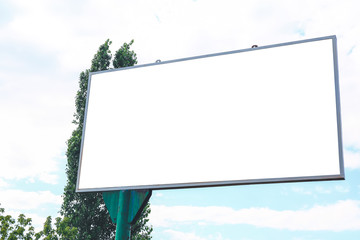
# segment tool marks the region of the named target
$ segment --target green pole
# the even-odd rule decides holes
[[[130,238],[130,229],[131,225],[128,221],[129,210],[130,200],[130,191],[124,190],[126,191],[120,191],[119,194],[118,212],[118,216],[116,220],[116,235],[115,240],[129,240]]]
[[[135,223],[140,216],[144,208],[148,202],[152,194],[152,190],[124,190],[122,191],[103,192],[103,199],[110,215],[110,217],[113,223],[116,223],[116,229],[115,240],[129,240],[131,232],[131,225]]]

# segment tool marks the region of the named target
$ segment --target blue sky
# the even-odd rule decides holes
[[[32,218],[36,226],[40,226],[48,215],[57,216],[62,200],[61,195],[66,181],[65,170],[65,143],[75,126],[71,124],[74,111],[74,100],[78,85],[79,73],[89,67],[97,48],[109,37],[113,42],[111,49],[113,53],[125,42],[135,39],[133,47],[138,56],[139,64],[152,63],[159,59],[168,60],[219,52],[248,48],[255,44],[265,45],[337,34],[338,47],[346,181],[275,184],[175,190],[154,191],[151,199],[152,211],[150,219],[154,229],[154,239],[226,240],[233,239],[253,240],[258,239],[359,239],[360,233],[360,71],[360,18],[358,12],[360,4],[356,1],[306,1],[200,1],[89,1],[1,0],[0,5],[0,171],[0,204],[12,215],[23,213]]]

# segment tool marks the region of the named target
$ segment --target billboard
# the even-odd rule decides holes
[[[92,73],[89,78],[88,91],[79,165],[77,192],[87,192],[138,189],[163,189],[282,182],[327,180],[344,179],[336,40],[335,36],[324,37],[188,58]]]

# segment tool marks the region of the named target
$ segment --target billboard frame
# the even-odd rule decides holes
[[[149,189],[154,190],[187,188],[208,187],[227,186],[238,185],[259,184],[276,183],[299,182],[335,180],[345,180],[345,175],[343,153],[341,118],[340,94],[338,62],[337,47],[337,40],[335,35],[309,39],[275,44],[253,48],[244,49],[197,56],[166,61],[140,65],[129,67],[108,70],[96,72],[90,72],[89,76],[83,128],[80,153],[76,187],[76,192],[100,192],[124,190],[134,190]],[[299,177],[269,178],[242,180],[220,181],[197,182],[173,184],[145,185],[137,186],[113,187],[89,188],[79,189],[79,184],[82,162],[82,158],[86,126],[88,108],[88,104],[90,96],[91,78],[94,75],[116,71],[122,71],[130,69],[149,67],[156,65],[161,65],[204,58],[220,56],[230,54],[247,52],[292,45],[318,41],[322,41],[323,40],[332,40],[333,59],[334,77],[336,108],[336,113],[338,144],[339,166],[340,174],[336,175],[309,176]]]

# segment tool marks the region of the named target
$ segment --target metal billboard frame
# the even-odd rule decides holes
[[[133,190],[148,189],[155,190],[185,188],[208,187],[254,184],[278,183],[295,182],[317,181],[332,180],[345,180],[343,153],[341,119],[340,98],[339,75],[338,67],[337,44],[336,35],[309,39],[270,45],[253,48],[231,51],[179,59],[140,65],[117,69],[113,69],[102,71],[89,73],[89,78],[85,111],[80,153],[79,164],[76,187],[76,192],[100,192],[124,190]],[[88,105],[91,92],[90,89],[92,76],[99,74],[117,71],[123,71],[131,69],[142,68],[179,62],[188,61],[231,54],[248,52],[281,47],[312,42],[321,41],[323,40],[330,40],[332,41],[334,77],[336,108],[336,113],[338,145],[339,169],[340,174],[332,175],[310,176],[271,178],[234,180],[226,181],[215,181],[199,182],[152,185],[128,186],[111,187],[89,188],[79,188],[79,184],[81,172],[84,143],[84,139],[86,134],[86,123],[88,111]]]

